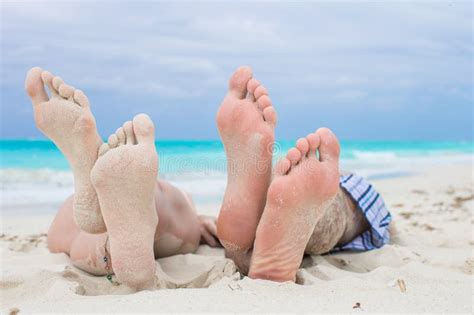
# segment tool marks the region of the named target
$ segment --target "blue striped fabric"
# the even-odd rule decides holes
[[[370,225],[370,229],[357,237],[349,243],[339,247],[334,248],[333,251],[348,250],[359,250],[361,251],[370,250],[381,247],[389,242],[389,224],[392,218],[380,194],[366,180],[359,176],[354,174],[340,176],[340,185],[352,198],[358,207],[364,214]]]

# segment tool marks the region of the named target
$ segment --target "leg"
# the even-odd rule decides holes
[[[265,89],[257,80],[253,79],[251,69],[247,67],[241,67],[234,73],[229,83],[229,91],[218,111],[216,120],[220,135],[224,144],[227,158],[228,180],[224,198],[217,222],[217,231],[219,239],[226,250],[226,256],[232,258],[241,270],[245,268],[240,262],[245,260],[248,255],[248,251],[252,248],[255,237],[255,231],[265,204],[266,194],[271,179],[272,149],[274,138],[274,129],[276,122],[276,114]]]
[[[65,253],[70,256],[72,262],[76,267],[95,275],[106,275],[105,266],[103,260],[105,254],[104,245],[107,237],[105,233],[101,234],[90,234],[79,229],[73,218],[73,200],[74,196],[69,196],[60,208],[49,229],[48,234],[48,248],[53,253]]]
[[[369,225],[362,212],[358,209],[350,196],[341,187],[336,196],[329,206],[324,210],[321,218],[317,222],[310,239],[306,247],[305,254],[316,255],[327,253],[336,246],[341,246],[351,241],[357,236],[368,230]]]
[[[48,138],[52,140],[68,160],[74,174],[75,187],[74,210],[74,217],[78,226],[82,229],[91,233],[98,233],[105,232],[105,226],[102,218],[96,193],[90,181],[90,172],[96,161],[98,149],[102,142],[96,128],[96,123],[89,106],[89,101],[84,93],[64,83],[61,78],[55,77],[50,73],[39,68],[33,68],[28,73],[25,84],[27,92],[33,104],[35,124]],[[51,96],[47,95],[44,85],[48,86]]]
[[[346,191],[340,188],[336,196],[327,208],[323,212],[321,219],[317,222],[309,241],[305,249],[305,254],[314,255],[320,255],[328,252],[336,246],[341,246],[350,242],[357,236],[368,230],[369,226],[367,220],[362,213],[356,206],[352,198],[348,195]],[[243,255],[239,261],[239,268],[245,275],[249,271],[252,251],[249,251],[247,255]]]
[[[183,192],[164,181],[159,180],[156,184],[154,194],[156,213],[160,219],[155,232],[154,249],[154,254],[156,258],[164,257],[177,254],[184,254],[194,252],[199,245],[200,236],[198,218],[193,203]],[[73,196],[71,196],[62,205],[48,232],[48,246],[50,251],[54,253],[65,253],[69,255],[73,264],[77,267],[94,275],[106,275],[104,260],[107,234],[90,234],[80,230],[73,219]],[[113,263],[111,259],[110,263],[113,272]]]
[[[189,195],[163,180],[158,180],[155,190],[155,205],[159,219],[157,229],[154,240],[154,252],[156,258],[166,257],[178,254],[183,254],[195,252],[199,246],[201,236],[200,229],[200,225],[195,207]]]

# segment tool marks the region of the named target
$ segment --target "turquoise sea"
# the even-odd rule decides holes
[[[3,209],[14,209],[34,206],[51,211],[68,195],[73,192],[73,178],[67,162],[52,142],[45,140],[0,140],[0,182],[2,186],[1,204]],[[438,165],[473,164],[473,142],[435,142],[413,141],[342,141],[341,166],[342,170],[350,170],[372,179],[405,175],[429,167]],[[160,156],[160,177],[168,180],[193,194],[195,200],[198,204],[217,203],[221,200],[225,189],[226,179],[226,161],[223,147],[220,141],[181,141],[157,141],[156,145]],[[277,141],[274,149],[276,162],[296,141]]]
[[[473,142],[436,142],[406,141],[341,141],[341,159],[345,161],[369,159],[385,159],[431,157],[469,155],[473,154]],[[157,141],[156,145],[160,155],[160,168],[162,173],[188,172],[210,170],[225,170],[225,156],[221,142],[217,140],[201,141]],[[0,169],[36,169],[69,170],[68,163],[53,143],[47,140],[0,140]],[[277,141],[274,149],[277,157],[285,154],[287,150],[293,146],[296,141]]]

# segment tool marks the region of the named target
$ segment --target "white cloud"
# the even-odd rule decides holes
[[[268,85],[280,90],[276,93],[283,95],[288,90],[298,90],[301,98],[327,88],[330,94],[361,96],[368,94],[368,90],[384,87],[395,89],[407,89],[429,85],[466,86],[471,82],[472,71],[466,68],[472,60],[472,4],[459,2],[419,3],[404,2],[362,3],[355,2],[263,3],[183,3],[141,2],[136,5],[120,2],[80,3],[56,2],[8,2],[2,4],[2,62],[4,70],[1,84],[4,89],[20,81],[28,67],[39,64],[72,78],[81,86],[132,93],[149,93],[168,98],[205,97],[215,93],[214,88],[225,86],[222,82],[238,64],[251,64]]]

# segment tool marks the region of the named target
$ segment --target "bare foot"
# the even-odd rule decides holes
[[[158,169],[158,157],[154,142],[154,126],[148,115],[140,114],[133,119],[133,123],[128,122],[114,134],[109,137],[108,144],[104,144],[100,147],[98,159],[91,173],[91,180],[97,192],[109,236],[110,252],[113,263],[113,269],[119,281],[131,287],[141,289],[149,287],[153,282],[155,270],[155,260],[153,247],[158,218],[155,208],[154,191]]]
[[[295,148],[289,150],[286,158],[279,162],[275,168],[275,177],[269,188],[266,205],[257,229],[255,243],[251,261],[249,276],[253,278],[259,278],[277,281],[295,281],[296,273],[300,265],[307,245],[317,222],[338,191],[339,187],[339,154],[340,150],[338,140],[329,129],[323,128],[304,138],[299,139]]]
[[[55,143],[67,159],[73,171],[75,184],[74,207],[74,217],[77,225],[83,230],[90,233],[103,233],[106,229],[102,217],[96,193],[90,181],[90,172],[97,159],[98,149],[102,143],[96,128],[96,122],[90,110],[88,98],[81,90],[77,90],[63,82],[61,78],[35,67],[30,70],[27,75],[25,85],[26,90],[33,104],[35,123],[42,132]],[[45,90],[44,83],[48,86],[51,96],[49,98]]]
[[[235,254],[241,252],[246,253],[252,246],[254,241],[256,228],[265,204],[266,194],[271,178],[272,150],[276,120],[276,113],[266,90],[258,81],[252,78],[252,70],[248,67],[241,67],[232,76],[229,83],[229,91],[217,113],[217,123],[220,135],[224,144],[227,160],[228,176],[227,187],[217,223],[217,233],[222,244],[226,249],[226,253],[236,259]]]

